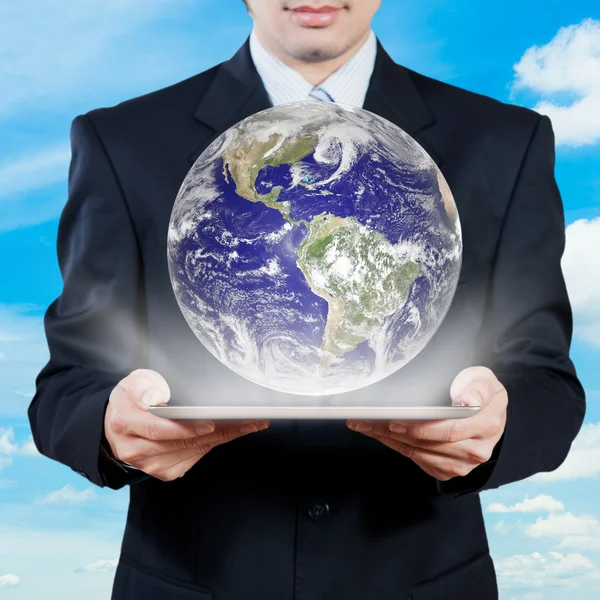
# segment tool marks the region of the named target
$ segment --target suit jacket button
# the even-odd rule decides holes
[[[318,502],[314,502],[308,505],[307,512],[309,518],[316,522],[322,521],[330,512],[330,506],[326,503]]]

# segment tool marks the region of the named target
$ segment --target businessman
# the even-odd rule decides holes
[[[117,489],[130,486],[130,504],[112,599],[207,600],[412,600],[497,599],[498,591],[478,494],[560,466],[583,422],[586,398],[569,355],[573,320],[560,265],[565,236],[562,201],[554,177],[554,139],[550,119],[533,111],[511,105],[432,79],[392,61],[370,28],[380,0],[247,0],[246,7],[255,24],[248,38],[231,59],[167,88],[75,117],[72,125],[68,199],[58,229],[58,255],[65,288],[48,309],[44,321],[51,357],[38,376],[29,415],[35,442],[41,453],[67,465],[97,485]],[[198,342],[178,308],[169,279],[166,242],[170,211],[183,179],[198,156],[219,134],[245,117],[274,105],[301,99],[346,103],[375,112],[406,130],[430,153],[450,185],[461,217],[464,251],[459,285],[447,317],[427,347],[402,370],[364,390],[364,394],[397,394],[399,403],[480,403],[482,411],[467,420],[415,423],[289,421],[220,423],[160,420],[145,409],[149,403],[215,402],[243,384]]]

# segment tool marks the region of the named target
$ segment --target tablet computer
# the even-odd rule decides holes
[[[281,406],[225,405],[180,406],[156,405],[149,407],[149,411],[156,416],[171,419],[208,419],[212,420],[227,419],[260,420],[283,419],[318,419],[401,420],[428,420],[466,418],[475,415],[482,408],[478,406],[352,406],[348,405],[330,406]]]

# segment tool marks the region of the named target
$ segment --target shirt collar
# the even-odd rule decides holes
[[[250,35],[249,45],[251,56],[257,71],[262,80],[270,100],[274,106],[285,103],[310,99],[309,94],[314,88],[300,73],[276,57],[261,44],[253,28]],[[343,65],[317,87],[324,89],[336,102],[362,108],[374,67],[377,49],[377,38],[371,29],[368,39],[358,51]]]

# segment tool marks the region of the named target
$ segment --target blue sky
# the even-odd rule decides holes
[[[46,306],[62,291],[55,246],[58,218],[66,197],[66,178],[70,155],[68,131],[75,115],[168,85],[227,59],[241,45],[252,24],[240,0],[89,0],[85,2],[46,0],[21,4],[0,0],[0,361],[0,599],[37,600],[48,598],[101,600],[109,596],[127,509],[128,492],[98,489],[66,467],[38,455],[32,443],[25,411],[33,394],[34,378],[48,356],[41,321]],[[572,355],[589,397],[585,424],[564,464],[557,470],[480,495],[503,600],[554,600],[573,597],[586,600],[600,596],[600,345],[600,5],[590,0],[476,2],[472,0],[384,0],[372,26],[391,56],[398,62],[427,75],[503,101],[533,108],[551,116],[557,139],[556,175],[563,197],[567,223],[567,248],[562,262],[576,318]]]

